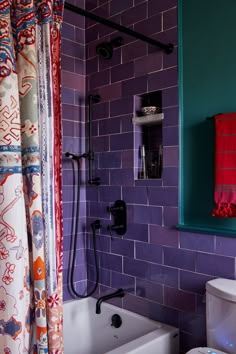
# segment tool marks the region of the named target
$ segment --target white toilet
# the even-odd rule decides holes
[[[236,280],[231,280],[220,278],[207,282],[206,287],[206,316],[207,338],[207,342],[208,348],[196,348],[191,350],[186,354],[236,354]]]

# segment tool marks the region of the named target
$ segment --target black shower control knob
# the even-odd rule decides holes
[[[111,326],[116,327],[114,328],[119,328],[122,324],[122,320],[120,316],[121,315],[115,314],[114,314],[111,319]]]

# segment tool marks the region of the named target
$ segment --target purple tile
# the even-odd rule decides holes
[[[127,202],[125,203],[140,204],[147,204],[147,188],[145,187],[124,187],[122,189],[122,193],[125,201]]]
[[[142,57],[134,61],[135,76],[142,76],[149,73],[161,70],[162,69],[163,61],[163,54],[160,52],[155,52],[147,56]]]
[[[98,25],[96,25],[92,27],[86,29],[85,34],[86,45],[87,44],[88,44],[93,41],[98,39]]]
[[[133,168],[133,158],[134,160],[133,154],[133,150],[126,150],[128,151],[123,151],[122,154],[122,168]]]
[[[92,112],[94,121],[95,120],[99,120],[100,119],[109,117],[109,103],[107,102],[103,102],[101,103],[95,104],[93,107],[93,112]]]
[[[150,224],[161,225],[162,223],[162,208],[160,207],[143,206],[139,205],[129,205],[128,208],[128,222],[144,224]]]
[[[121,153],[119,152],[106,152],[104,153],[100,153],[99,156],[99,168],[103,169],[106,168],[112,169],[113,168],[121,168]]]
[[[197,314],[205,316],[206,314],[206,298],[205,293],[202,297],[202,295],[197,295]]]
[[[138,5],[123,12],[121,16],[121,24],[127,26],[142,20],[146,18],[147,16],[147,3],[143,3],[139,5]]]
[[[86,0],[85,2],[86,8],[85,6],[86,10],[90,11],[95,9],[98,5],[98,1],[96,0]]]
[[[182,311],[191,312],[195,312],[196,308],[196,306],[195,295],[184,291],[164,286],[164,305],[181,310]]]
[[[178,86],[175,86],[175,87],[164,89],[162,92],[162,107],[165,108],[174,106],[178,106]],[[165,120],[167,120],[167,123],[165,122],[167,125],[171,125],[172,124],[168,124],[170,119],[168,114],[170,110],[166,110],[164,111],[165,115]]]
[[[197,253],[196,266],[196,271],[200,273],[212,275],[230,279],[235,279],[235,258],[228,257],[202,253]]]
[[[62,27],[62,38],[68,39],[74,41],[75,39],[75,30],[74,26],[72,26],[67,23],[63,22]]]
[[[107,211],[107,203],[97,202],[90,202],[90,212],[89,216],[92,217],[108,219],[109,217],[109,215]]]
[[[150,205],[165,206],[178,206],[178,189],[175,187],[148,187],[148,193],[149,201]]]
[[[110,184],[113,185],[119,185],[123,186],[124,185],[129,186],[133,185],[133,170],[131,169],[124,168],[120,169],[114,169],[110,171]]]
[[[84,89],[85,85],[85,77],[82,75],[71,73],[73,72],[62,71],[62,86],[78,90]]]
[[[189,270],[195,271],[196,261],[196,252],[189,251],[185,250],[175,249],[177,248],[164,247],[164,264],[172,267]]]
[[[179,163],[179,150],[178,146],[169,147],[165,146],[163,150],[163,161],[164,167],[178,167]]]
[[[98,251],[105,252],[109,253],[110,251],[110,237],[99,235],[97,238],[96,242],[96,246]],[[89,234],[88,237],[89,246],[92,251],[94,246],[93,243],[93,238],[92,234]]]
[[[134,25],[134,30],[143,34],[147,36],[149,36],[162,31],[162,17],[159,13],[158,15],[153,16],[145,19],[145,20],[139,22]]]
[[[86,74],[89,75],[98,71],[98,57],[93,57],[95,58],[87,59],[86,62]]]
[[[171,55],[164,53],[163,54],[163,67],[164,69],[176,66],[178,65],[178,48],[176,47],[174,47],[174,50]]]
[[[164,226],[172,227],[172,229],[175,229],[175,225],[179,224],[178,223],[178,208],[176,207],[164,207],[163,210],[163,218]]]
[[[75,28],[75,41],[78,43],[85,45],[85,29],[77,28]]]
[[[142,279],[136,279],[136,294],[139,296],[158,303],[163,303],[163,285],[151,282],[146,281]]]
[[[66,120],[62,120],[63,136],[68,136],[73,137],[74,135],[74,126],[73,122]]]
[[[119,272],[122,272],[122,258],[121,256],[105,253],[100,253],[99,255],[101,268],[102,267],[113,271]]]
[[[98,202],[98,189],[93,186],[86,186],[86,199],[87,203],[89,201],[93,201]]]
[[[130,62],[116,66],[111,69],[111,82],[123,81],[124,80],[134,77],[134,64],[133,62]]]
[[[124,273],[133,276],[147,280],[152,281],[169,286],[178,287],[178,270],[173,268],[163,266],[147,262],[124,257]]]
[[[106,286],[110,286],[111,282],[111,271],[107,269],[101,268],[100,266],[99,271],[99,283]],[[95,282],[96,276],[96,270],[94,266],[89,265],[88,268],[88,279],[93,282]]]
[[[197,337],[201,337],[206,336],[206,320],[205,316],[197,316],[194,313],[180,312],[179,321],[179,329],[187,332]]]
[[[147,77],[145,76],[141,76],[143,77],[140,77],[124,81],[123,83],[122,81],[122,94],[124,97],[128,96],[147,92]]]
[[[157,13],[159,13],[167,10],[173,7],[177,6],[177,0],[163,0],[159,1],[153,0],[149,0],[148,5],[148,12],[149,16],[151,16]]]
[[[110,80],[110,70],[104,70],[90,75],[89,80],[89,89],[91,90],[97,87],[102,86],[109,84]]]
[[[227,256],[231,256],[236,257],[236,239],[217,236],[216,239],[216,248],[215,253]]]
[[[75,70],[75,59],[73,58],[62,54],[61,59],[61,64],[62,70],[65,70],[70,72],[74,72]]]
[[[129,240],[121,239],[114,237],[111,241],[111,253],[125,256],[133,258],[134,256],[134,242]]]
[[[62,111],[63,119],[66,119],[72,121],[78,121],[79,115],[79,107],[71,104],[63,104],[62,107]],[[68,90],[73,91],[70,89],[66,89]],[[73,98],[74,100],[74,96],[72,96]],[[65,91],[65,88],[64,89]]]
[[[100,186],[99,189],[100,201],[105,202],[113,202],[116,200],[122,199],[121,198],[121,187],[117,186],[117,187],[104,186]]]
[[[82,75],[85,75],[85,61],[80,59],[75,58],[75,73]]]
[[[129,239],[146,242],[148,241],[148,225],[142,224],[129,224],[127,230],[126,234],[123,236],[127,239]]]
[[[171,68],[169,69],[168,69],[154,73],[148,75],[148,87],[150,91],[158,90],[166,88],[172,86],[176,86],[178,82],[178,77],[177,68]]]
[[[123,63],[128,62],[135,59],[145,56],[149,53],[147,51],[148,49],[147,44],[144,42],[136,41],[136,42],[128,44],[123,47],[122,48],[122,61]]]
[[[150,225],[150,241],[152,244],[156,244],[165,246],[178,247],[178,240],[179,242],[178,235],[178,231],[175,229],[164,227],[162,226]]]
[[[177,146],[178,144],[179,138],[178,140],[178,135],[179,129],[178,131],[178,126],[173,126],[175,127],[164,127],[163,132],[163,142],[164,146]]]
[[[110,102],[110,115],[111,117],[115,116],[119,116],[124,115],[129,113],[133,113],[133,97],[127,97],[129,98],[125,98],[117,100]]]
[[[120,82],[112,84],[108,85],[107,85],[98,89],[97,92],[102,97],[104,101],[109,101],[120,99],[122,95],[122,86],[121,88],[122,83]]]
[[[163,13],[163,30],[164,30],[177,26],[177,7],[171,9],[170,10]]]
[[[133,133],[124,133],[120,134],[110,135],[110,149],[111,151],[124,150],[128,150],[133,149],[133,142],[134,138]]]
[[[85,28],[85,18],[83,16],[79,16],[75,13],[66,9],[65,8],[63,19],[63,21],[72,25],[76,27],[83,28],[81,29]]]
[[[162,176],[163,182],[163,186],[172,186],[170,187],[176,186],[177,188],[178,184],[178,167],[164,167],[163,170]]]
[[[152,244],[149,244],[141,242],[136,242],[135,245],[136,255],[136,259],[144,260],[144,261],[156,263],[163,264],[163,248],[160,246]]]
[[[95,153],[109,151],[109,137],[107,136],[104,137],[94,137],[93,140],[93,145]],[[97,157],[96,154],[95,154],[95,158]]]
[[[124,292],[133,293],[134,293],[135,289],[135,278],[130,276],[125,275],[120,273],[114,272],[112,272],[111,285],[114,288],[122,288],[126,291]]]
[[[63,54],[77,58],[81,59],[85,59],[85,53],[84,46],[75,42],[69,41],[71,40],[63,39],[62,42],[62,50]]]
[[[117,13],[121,12],[133,6],[133,0],[126,0],[125,2],[123,1],[112,0],[110,4],[110,14],[113,15]]]
[[[172,107],[174,108],[169,108],[163,109],[164,115],[165,116],[164,123],[164,127],[173,126],[177,126],[179,123],[179,112],[178,107]],[[176,145],[178,145],[177,143]]]
[[[127,294],[124,299],[123,301],[124,305],[124,308],[133,312],[138,313],[153,320],[158,321],[174,326],[178,327],[178,311],[159,304],[154,302],[149,301],[145,299],[139,298],[132,295]]]
[[[68,104],[73,105],[74,103],[74,90],[66,88],[62,88],[62,104]],[[65,116],[65,111],[63,114],[63,118],[66,119]]]
[[[211,235],[205,235],[194,233],[184,232],[180,232],[180,248],[182,248],[199,251],[211,253],[214,253],[215,236]]]
[[[206,286],[206,282],[214,278],[214,277],[196,273],[185,271],[180,271],[180,289],[188,291],[194,293],[202,295],[204,295],[206,291],[205,286]]]

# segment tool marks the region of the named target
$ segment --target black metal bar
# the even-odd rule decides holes
[[[134,31],[119,24],[104,18],[96,15],[81,8],[73,5],[67,2],[65,2],[65,9],[91,19],[102,24],[133,37],[141,40],[150,44],[158,47],[164,50],[167,54],[171,54],[172,53],[174,49],[174,45],[172,43],[166,44],[163,43],[146,36],[138,32]]]

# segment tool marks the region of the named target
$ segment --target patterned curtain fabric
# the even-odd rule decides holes
[[[61,197],[61,129],[60,92],[60,43],[63,0],[0,0],[0,343],[0,354],[47,353],[63,353],[62,318],[62,220]]]

